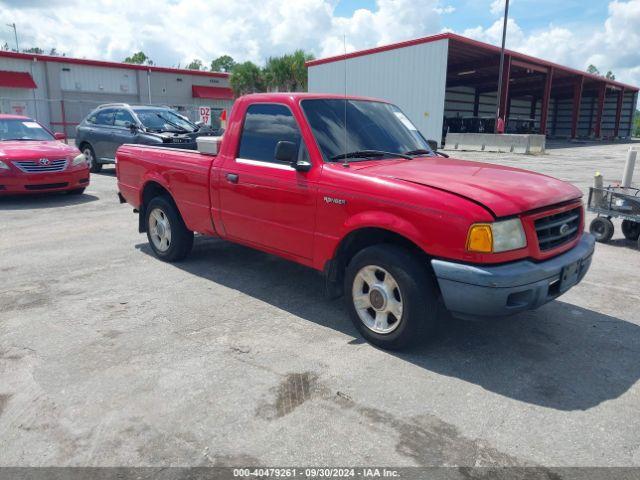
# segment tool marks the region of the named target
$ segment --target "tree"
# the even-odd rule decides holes
[[[598,69],[595,65],[591,64],[587,67],[587,72],[591,74],[600,75],[600,73]]]
[[[312,55],[307,53],[302,50],[297,50],[292,54],[288,54],[278,57],[269,57],[264,68],[264,77],[269,90],[278,91],[305,91],[307,88],[307,69],[304,62],[314,59]]]
[[[50,49],[49,54],[51,56],[59,56],[60,54],[58,53],[56,48],[55,47]]]
[[[631,134],[635,137],[640,137],[640,110],[636,110],[635,113],[633,133]]]
[[[615,76],[612,71],[608,70],[604,77],[610,80],[615,80],[616,77]]]
[[[223,55],[211,61],[211,68],[210,66],[211,71],[218,72],[230,72],[236,64],[236,63],[232,57],[228,55]]]
[[[237,64],[232,69],[231,74],[230,83],[235,95],[238,96],[250,93],[261,92],[265,91],[263,73],[259,67],[252,62],[248,61],[243,63]]]
[[[6,41],[3,46],[2,44],[1,50],[5,51],[9,51],[10,49],[10,47],[8,43]]]
[[[153,65],[153,62],[144,52],[140,51],[135,53],[131,56],[125,58],[123,63],[128,63],[142,65]]]
[[[199,59],[194,59],[188,64],[186,68],[192,70],[202,70],[203,66],[203,62]]]
[[[24,49],[23,50],[24,53],[39,54],[44,54],[44,52],[41,48],[37,47],[30,47],[32,48]]]

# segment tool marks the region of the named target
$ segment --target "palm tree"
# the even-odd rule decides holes
[[[265,91],[264,85],[264,81],[261,69],[252,62],[248,61],[243,63],[237,64],[233,68],[231,74],[230,83],[235,95],[238,96],[250,93]]]

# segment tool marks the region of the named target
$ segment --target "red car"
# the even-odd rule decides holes
[[[496,317],[534,309],[560,296],[583,278],[589,268],[594,250],[594,237],[585,232],[581,190],[565,182],[526,170],[448,158],[435,150],[397,106],[377,100],[328,96],[322,94],[252,94],[236,100],[223,139],[199,139],[199,152],[126,144],[117,151],[117,175],[121,201],[130,202],[139,213],[139,231],[146,232],[154,255],[167,262],[183,259],[191,249],[195,232],[216,236],[284,257],[323,272],[328,294],[344,294],[355,327],[371,342],[386,348],[400,348],[432,330],[443,307],[458,317]]]
[[[23,116],[0,114],[0,195],[9,195],[30,193],[67,191],[71,194],[82,194],[90,181],[89,167],[85,158],[78,149],[62,142],[64,135],[58,133],[54,134],[33,119]]]

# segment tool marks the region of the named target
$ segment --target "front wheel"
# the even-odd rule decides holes
[[[158,258],[165,261],[170,262],[178,261],[184,259],[190,252],[192,248],[194,236],[193,232],[187,229],[183,221],[179,212],[171,199],[165,196],[160,196],[152,199],[145,208],[146,216],[146,225],[148,241],[153,251]]]
[[[82,147],[82,152],[86,159],[90,169],[90,173],[99,173],[102,169],[102,164],[98,162],[93,149],[90,145],[86,145]]]
[[[589,227],[590,233],[594,235],[595,239],[599,242],[604,243],[608,242],[612,237],[614,233],[614,227],[612,222],[608,218],[602,217],[598,217],[593,219]]]
[[[81,195],[84,193],[85,189],[85,187],[75,189],[71,190],[70,189],[67,193],[70,195]]]
[[[426,265],[421,265],[411,253],[400,247],[393,245],[377,245],[361,250],[351,261],[347,267],[345,277],[345,296],[350,316],[354,325],[367,341],[382,348],[389,349],[399,349],[425,338],[436,326],[440,310],[435,282]]]

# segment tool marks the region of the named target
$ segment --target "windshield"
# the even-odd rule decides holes
[[[376,154],[375,158],[388,158],[396,154],[402,154],[406,152],[424,151],[426,155],[433,153],[422,135],[397,106],[375,101],[346,100],[346,132],[344,127],[345,123],[345,99],[311,99],[300,102],[321,151],[325,161],[331,161],[351,152],[374,151],[385,154]]]
[[[47,141],[54,140],[54,136],[36,122],[32,120],[20,119],[2,119],[0,122],[0,141],[13,140],[42,140]]]
[[[196,126],[176,113],[170,110],[153,109],[141,110],[136,109],[135,113],[146,129],[159,132],[167,131],[184,133],[185,132],[192,132],[198,129]]]

